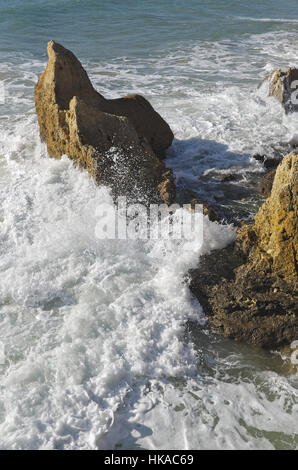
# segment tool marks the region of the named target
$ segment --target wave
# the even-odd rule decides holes
[[[233,16],[233,20],[234,19],[242,21],[260,22],[277,23],[283,23],[298,24],[298,20],[296,19],[275,18],[260,18],[241,16]]]

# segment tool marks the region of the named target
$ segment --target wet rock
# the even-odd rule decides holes
[[[292,153],[285,157],[277,169],[270,197],[265,202],[256,216],[254,224],[244,225],[239,229],[235,243],[223,250],[215,251],[201,259],[198,268],[191,271],[191,290],[198,298],[208,316],[211,327],[220,334],[237,341],[258,345],[267,348],[277,348],[287,345],[298,338],[297,256],[298,248],[298,154]]]
[[[213,222],[215,221],[219,221],[222,219],[221,218],[217,212],[211,205],[206,202],[202,200],[197,198],[193,198],[191,201],[191,209],[194,210],[195,210],[195,206],[196,204],[201,205],[203,205],[203,214],[208,216],[209,220]]]
[[[264,155],[258,154],[254,154],[253,157],[256,160],[262,163],[266,169],[274,169],[278,166],[282,159],[283,158],[269,158]]]
[[[293,92],[298,89],[297,84],[293,83],[298,80],[298,68],[290,68],[284,72],[279,69],[274,71],[269,75],[265,79],[263,83],[267,82],[269,86],[269,96],[273,96],[278,99],[285,109],[286,113],[298,111],[298,104],[294,102],[293,98],[298,98],[297,94]]]
[[[233,174],[231,173],[226,174],[220,175],[219,180],[221,182],[233,182],[239,180],[239,175]]]
[[[144,97],[137,95],[130,95],[116,100],[107,100],[94,89],[85,70],[74,54],[52,40],[48,45],[49,60],[45,72],[41,75],[35,88],[35,101],[41,137],[46,142],[49,155],[58,158],[65,154],[79,166],[87,169],[90,175],[99,183],[111,186],[115,195],[125,195],[136,201],[165,202],[169,204],[175,199],[175,189],[172,173],[161,160],[165,155],[165,151],[171,144],[173,137],[172,130]]]
[[[190,189],[185,188],[179,188],[178,186],[177,191],[176,203],[183,205],[190,205],[191,211],[195,211],[195,205],[203,205],[203,214],[208,216],[209,220],[214,221],[218,221],[223,220],[216,208],[212,206],[209,202],[196,196]]]
[[[270,196],[272,188],[275,175],[276,174],[276,170],[271,170],[270,172],[264,175],[259,183],[258,188],[259,193],[266,198]]]

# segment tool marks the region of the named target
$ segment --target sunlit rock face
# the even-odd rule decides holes
[[[298,111],[298,94],[296,90],[298,90],[298,68],[290,68],[284,72],[279,69],[274,71],[269,75],[265,78],[264,82],[267,82],[269,86],[269,96],[273,96],[279,100],[285,109],[286,113]]]
[[[52,40],[48,45],[48,55],[49,59],[45,72],[41,75],[35,88],[35,101],[41,137],[46,142],[49,155],[58,158],[65,154],[81,167],[86,168],[99,184],[108,184],[115,195],[127,196],[133,201],[164,202],[170,204],[175,198],[175,189],[171,170],[167,169],[162,160],[173,139],[172,130],[144,97],[137,95],[130,95],[116,100],[107,100],[94,89],[85,70],[74,54]]]

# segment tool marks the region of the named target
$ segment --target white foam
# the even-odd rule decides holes
[[[297,24],[298,22],[298,20],[297,19],[289,18],[291,19],[285,18],[258,18],[242,16],[234,16],[233,18],[237,19],[238,20],[248,22],[246,21],[259,22],[265,22],[276,23],[280,23]]]
[[[100,241],[95,238],[96,208],[100,202],[111,200],[108,188],[97,188],[86,174],[74,168],[68,159],[56,160],[47,157],[45,147],[40,145],[31,94],[39,64],[26,65],[32,90],[20,80],[22,65],[8,67],[7,81],[13,85],[16,103],[20,100],[13,114],[10,100],[0,118],[0,219],[1,223],[0,242],[0,340],[5,340],[7,363],[0,370],[0,448],[134,448],[262,448],[297,447],[296,420],[298,398],[295,378],[283,377],[278,358],[219,340],[205,330],[205,318],[200,305],[190,294],[185,276],[189,268],[197,265],[201,253],[224,246],[234,238],[232,227],[206,221],[204,249],[197,243],[165,243],[161,241]],[[179,177],[195,178],[211,168],[232,169],[236,172],[261,171],[260,165],[250,159],[251,152],[269,150],[277,141],[289,138],[292,129],[277,103],[265,100],[254,91],[266,67],[287,60],[283,55],[284,50],[293,58],[289,34],[284,33],[275,42],[268,36],[250,37],[234,55],[232,43],[195,45],[152,59],[116,60],[110,64],[90,64],[93,78],[102,93],[112,97],[130,91],[133,82],[136,90],[147,96],[171,124],[177,137],[168,160]],[[201,326],[191,342],[185,339],[185,321],[196,320]],[[250,63],[241,55],[244,50],[253,55]],[[104,67],[115,75],[104,75]],[[262,52],[256,52],[262,42]]]
[[[6,152],[8,166],[11,170],[9,183],[6,176],[1,178],[1,191],[3,228],[1,239],[1,333],[8,342],[7,351],[9,364],[2,379],[3,404],[5,412],[2,447],[100,446],[100,436],[112,425],[107,416],[112,416],[123,402],[130,388],[154,378],[172,376],[178,377],[190,373],[194,366],[193,351],[180,340],[186,319],[192,317],[204,322],[201,309],[182,282],[183,276],[191,264],[195,264],[200,254],[194,240],[185,252],[184,247],[162,242],[100,241],[95,238],[96,208],[101,201],[111,202],[108,190],[96,188],[86,174],[75,169],[67,158],[57,161],[48,158],[43,147],[43,157],[32,152],[32,139],[38,138],[37,127],[30,119],[15,128],[19,138],[11,142]],[[212,235],[211,247],[222,246],[234,237],[230,228],[213,225],[208,229]],[[24,432],[19,436],[13,423],[15,416]],[[31,399],[35,403],[28,421],[27,414]],[[41,416],[45,431],[40,435],[38,425]],[[69,399],[77,403],[67,405]]]

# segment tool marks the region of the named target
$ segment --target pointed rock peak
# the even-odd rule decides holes
[[[46,142],[49,155],[59,157],[66,154],[78,165],[87,169],[99,184],[108,184],[112,189],[114,194],[127,195],[135,201],[140,200],[171,203],[175,196],[175,187],[172,174],[159,159],[165,157],[165,151],[172,144],[173,134],[168,125],[144,97],[137,95],[131,95],[113,100],[107,100],[94,89],[83,66],[73,53],[54,41],[49,41],[48,46],[49,60],[46,69],[39,79],[35,89],[35,102],[41,137]],[[117,165],[113,158],[113,152],[116,148],[119,156]]]
[[[53,40],[52,40],[48,42],[47,49],[49,59],[51,54],[55,54],[65,56],[65,55],[72,56],[76,61],[77,59],[72,52]]]
[[[48,81],[54,84],[55,97],[54,98],[60,109],[68,109],[69,103],[73,96],[77,96],[89,103],[97,103],[104,99],[100,94],[95,91],[87,74],[80,62],[72,52],[53,40],[48,43],[47,49],[49,60],[45,74]]]

